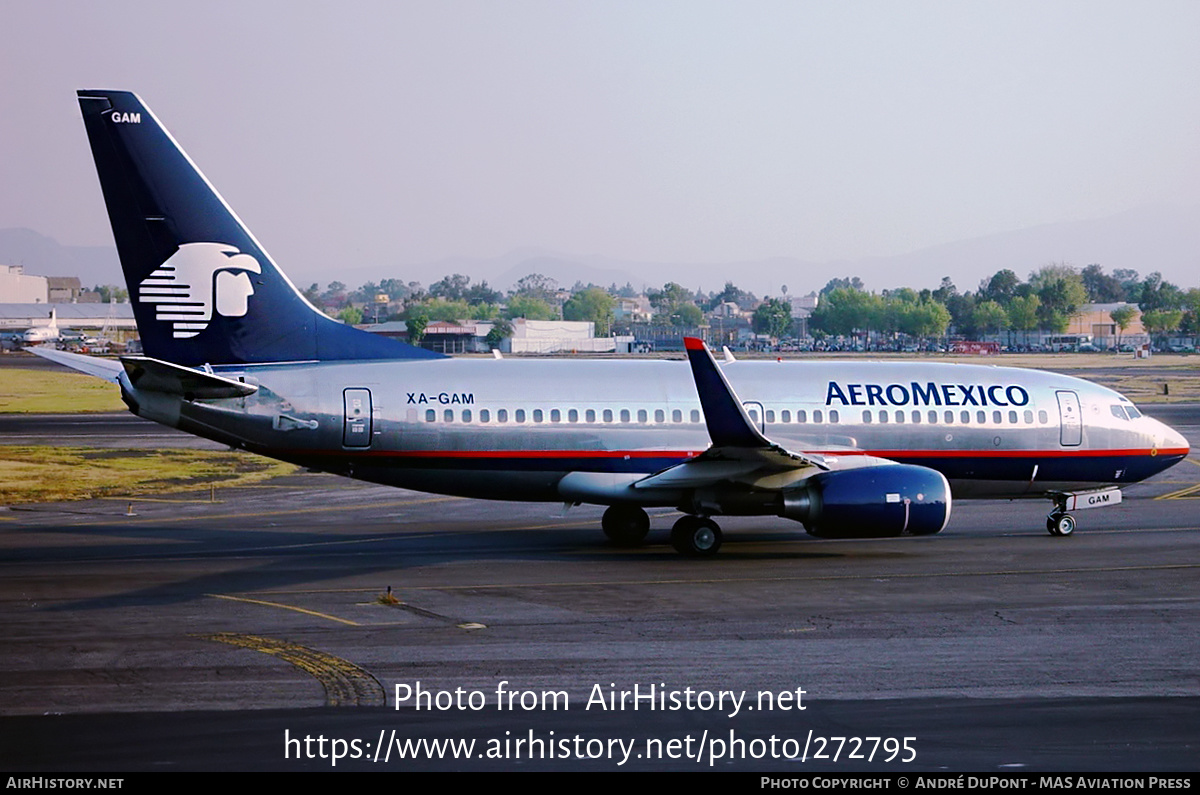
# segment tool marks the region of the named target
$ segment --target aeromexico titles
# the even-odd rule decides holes
[[[688,361],[481,359],[451,358],[352,328],[329,318],[308,304],[140,98],[130,92],[80,90],[79,100],[145,353],[112,361],[42,350],[42,354],[118,383],[131,412],[248,451],[374,482],[468,497],[604,504],[603,530],[615,544],[642,544],[650,527],[646,508],[667,506],[684,512],[671,531],[671,543],[686,555],[710,555],[722,544],[717,515],[758,515],[791,518],[819,537],[852,538],[939,533],[949,520],[953,496],[1047,497],[1055,502],[1046,527],[1059,536],[1075,530],[1074,509],[1120,502],[1119,485],[1142,480],[1180,461],[1189,452],[1185,439],[1110,389],[1057,373],[988,366],[893,362],[868,363],[717,361],[702,341],[686,339]]]

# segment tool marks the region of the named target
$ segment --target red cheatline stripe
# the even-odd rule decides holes
[[[318,455],[345,455],[414,458],[482,459],[491,458],[522,459],[564,459],[569,458],[600,459],[691,458],[701,451],[645,450],[606,451],[594,450],[572,451],[566,450],[434,450],[392,451],[368,450],[355,451],[343,450],[326,450],[312,453]],[[1123,457],[1144,457],[1185,455],[1190,451],[1186,448],[1163,448],[1156,451],[1149,449],[1081,450],[861,450],[804,451],[808,454],[833,456],[870,455],[885,458],[1048,458]],[[300,451],[287,451],[291,456]]]

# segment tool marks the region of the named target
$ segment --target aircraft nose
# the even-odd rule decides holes
[[[1165,432],[1163,446],[1169,448],[1180,449],[1185,457],[1190,453],[1190,444],[1186,438],[1179,432],[1172,428],[1164,425]]]

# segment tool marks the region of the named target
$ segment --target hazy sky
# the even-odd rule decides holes
[[[896,254],[940,243],[1039,224],[1104,216],[1150,203],[1200,204],[1200,2],[961,2],[614,2],[446,2],[172,2],[0,0],[0,227],[27,226],[67,244],[96,245],[112,241],[74,94],[76,88],[123,88],[139,92],[280,263],[298,279],[339,266],[418,263],[454,256],[491,257],[524,246],[633,260],[712,262],[783,256],[812,260]]]

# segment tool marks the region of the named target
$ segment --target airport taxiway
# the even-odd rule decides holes
[[[4,641],[0,647],[0,765],[8,770],[329,769],[328,759],[285,759],[284,732],[373,739],[385,728],[412,737],[514,737],[527,731],[593,737],[776,736],[915,736],[917,759],[904,770],[1194,770],[1200,724],[1200,467],[1194,457],[1144,484],[1129,488],[1122,506],[1079,512],[1080,531],[1066,539],[1044,532],[1045,502],[957,501],[949,528],[934,537],[857,541],[816,540],[782,519],[726,519],[726,544],[715,560],[683,560],[665,543],[672,512],[657,511],[650,545],[633,551],[608,547],[598,529],[599,509],[472,501],[360,484],[326,475],[298,474],[249,488],[171,495],[12,507],[0,512],[0,589]],[[639,687],[781,693],[804,689],[808,710],[743,712],[732,719],[713,710],[645,711],[583,709],[596,685],[605,690]],[[483,760],[425,759],[388,769],[709,769],[690,760]],[[478,691],[491,699],[485,710],[393,710],[395,686],[420,684],[429,691]],[[500,711],[494,703],[499,682],[525,693],[567,692],[570,711]],[[864,762],[766,759],[717,762],[715,769],[854,770]],[[1200,406],[1172,406],[1169,422],[1200,444]],[[145,423],[144,432],[174,447],[174,432]],[[33,418],[23,431],[38,437],[57,422]],[[361,758],[337,767],[380,769]],[[389,586],[400,604],[379,602]]]

